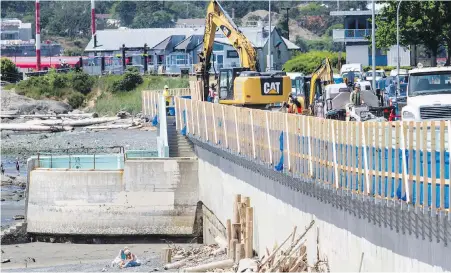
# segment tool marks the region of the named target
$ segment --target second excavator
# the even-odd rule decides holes
[[[220,69],[216,87],[219,95],[219,102],[223,104],[237,105],[255,108],[264,108],[269,105],[286,101],[291,91],[291,81],[285,72],[280,71],[266,72],[260,72],[256,50],[249,40],[239,29],[217,1],[213,0],[209,3],[207,10],[206,23],[203,41],[203,49],[199,55],[200,62],[196,68],[196,74],[198,79],[203,81],[204,93],[204,101],[208,97],[212,53],[216,31],[218,27],[238,53],[241,67],[225,68]]]

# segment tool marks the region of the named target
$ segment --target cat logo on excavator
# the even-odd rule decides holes
[[[275,79],[262,79],[262,95],[278,95],[282,94],[282,81]]]

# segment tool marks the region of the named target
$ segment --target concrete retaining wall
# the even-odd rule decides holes
[[[55,234],[118,235],[122,234],[135,235],[164,234],[181,235],[191,235],[197,231],[195,217],[198,199],[198,177],[197,160],[126,160],[123,171],[82,171],[60,170],[42,170],[38,169],[31,171],[27,217],[28,225],[27,231],[31,233]]]
[[[320,257],[327,257],[332,271],[358,271],[363,252],[362,271],[433,271],[438,272],[451,270],[450,249],[443,240],[438,242],[430,235],[424,233],[418,237],[410,230],[401,230],[401,225],[388,226],[385,217],[396,217],[395,210],[371,208],[371,202],[363,202],[355,197],[348,196],[342,198],[337,194],[315,189],[312,184],[306,184],[303,189],[287,185],[282,181],[271,176],[273,171],[266,172],[256,167],[251,168],[241,163],[239,158],[207,145],[195,141],[199,164],[199,184],[200,198],[206,207],[210,209],[223,224],[232,217],[234,194],[240,194],[250,197],[254,212],[254,247],[260,254],[264,254],[267,246],[270,250],[276,242],[281,243],[292,231],[296,224],[299,235],[312,220],[316,221],[315,227],[307,235],[309,265],[313,263],[317,256],[317,237],[318,235]],[[204,230],[217,230],[218,225],[204,219]],[[209,244],[213,238],[204,232],[204,241]],[[448,228],[444,230],[444,237],[446,242]],[[406,218],[402,218],[403,221],[411,221]],[[416,224],[411,222],[412,228]],[[438,221],[447,221],[446,218]],[[431,221],[433,227],[435,222]]]

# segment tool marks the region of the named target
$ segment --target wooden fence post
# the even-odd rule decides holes
[[[190,114],[191,118],[191,122],[192,130],[190,130],[191,134],[194,135],[195,135],[194,119],[194,113],[193,115],[194,111],[193,106],[193,101],[192,99],[190,100],[191,106],[191,111],[190,109],[191,113]]]
[[[367,195],[370,193],[370,184],[368,160],[368,155],[366,139],[366,126],[364,126],[368,123],[363,122],[359,123],[361,124],[362,134],[361,133],[363,150],[364,160],[364,164],[365,178],[366,182],[365,191]]]
[[[284,115],[285,115],[286,134],[287,146],[287,157],[288,167],[288,171],[291,171],[291,161],[290,150],[289,133],[288,116],[289,115],[285,113]]]
[[[240,154],[240,148],[239,137],[238,126],[237,111],[237,107],[234,107],[235,122],[236,130],[236,136],[237,146],[238,154]]]
[[[268,111],[265,111],[266,119],[266,126],[267,132],[268,144],[269,158],[271,166],[273,164],[272,155],[271,141],[270,134],[270,129],[269,122]]]
[[[333,155],[333,159],[335,182],[335,187],[337,190],[339,185],[338,172],[337,153],[336,148],[336,142],[337,144],[336,137],[335,126],[334,126],[337,121],[333,120],[331,124],[332,130],[332,135]]]
[[[207,119],[207,115],[205,103],[206,105],[205,101],[203,104],[204,116],[204,121],[205,129],[206,139],[204,140],[208,141],[209,139],[208,134]]]
[[[212,111],[213,125],[214,130],[215,144],[219,143],[218,142],[217,137],[216,122],[214,107],[214,103],[211,104],[212,108],[211,106]]]
[[[189,123],[188,110],[186,101],[188,100],[184,99],[185,113],[185,120],[187,131],[187,133],[191,133],[190,129],[189,128]]]
[[[227,130],[226,123],[225,114],[224,107],[226,106],[222,105],[221,106],[222,111],[223,123],[224,133],[226,146],[227,150],[229,148],[228,141]]]
[[[407,149],[405,138],[405,127],[404,122],[401,122],[401,143],[402,159],[403,165],[402,163],[403,178],[405,186],[406,200],[408,204],[410,201],[409,180],[407,174],[407,170],[408,166],[406,158],[406,147]],[[402,190],[401,192],[401,196],[403,194]]]
[[[255,139],[254,134],[254,128],[253,115],[253,111],[252,109],[248,112],[250,112],[251,130],[252,143],[253,153],[253,157],[255,160],[256,156]]]

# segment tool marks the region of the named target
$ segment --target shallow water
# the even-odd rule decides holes
[[[2,230],[12,225],[16,221],[12,218],[16,215],[25,215],[25,200],[23,199],[19,201],[9,201],[11,200],[1,202],[1,228]],[[17,176],[17,172],[15,166],[15,162],[16,158],[14,156],[6,155],[2,155],[1,158],[5,171],[5,175]],[[22,190],[21,187],[16,186],[13,185],[1,186],[1,192],[5,192],[12,193],[13,191],[17,191]],[[20,176],[27,176],[26,162],[19,161]]]

